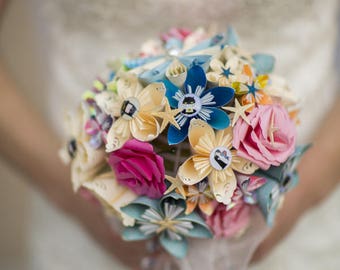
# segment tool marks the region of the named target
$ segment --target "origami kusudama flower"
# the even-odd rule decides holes
[[[258,167],[247,160],[238,156],[237,155],[235,150],[231,150],[232,146],[232,127],[220,131],[219,130],[215,136],[214,130],[204,121],[196,119],[192,119],[190,124],[189,133],[189,141],[195,153],[195,155],[191,157],[182,164],[178,171],[179,178],[187,185],[193,185],[201,181],[206,177],[208,177],[210,187],[217,201],[225,204],[229,204],[234,191],[237,185],[236,177],[233,170],[246,174],[252,174]]]
[[[234,89],[227,87],[215,87],[210,89],[206,89],[207,82],[204,70],[199,65],[194,65],[188,72],[183,89],[179,88],[169,81],[165,79],[164,83],[166,87],[166,96],[171,107],[181,109],[181,111],[175,118],[181,129],[178,129],[171,124],[168,131],[168,141],[170,145],[180,143],[187,137],[190,119],[197,118],[202,119],[215,129],[220,130],[229,126],[230,122],[229,116],[222,110],[218,108],[230,102],[234,96]]]
[[[207,182],[203,181],[195,185],[191,185],[186,187],[186,202],[187,206],[185,214],[189,214],[193,212],[197,206],[203,213],[207,215],[211,215],[214,209],[214,197],[210,190],[210,188]]]
[[[222,238],[228,238],[239,235],[246,229],[248,225],[250,220],[250,216],[251,206],[243,203],[237,205],[228,211],[224,204],[219,204],[211,215],[206,217],[206,222],[207,224],[213,232],[215,237]]]
[[[141,141],[150,141],[154,139],[159,135],[160,129],[159,123],[152,113],[163,110],[165,100],[164,96],[165,90],[163,83],[154,83],[150,84],[144,89],[136,77],[131,74],[126,74],[117,81],[117,93],[110,91],[105,91],[95,96],[95,99],[99,107],[106,113],[117,119],[111,127],[107,135],[106,151],[109,152],[119,149],[131,136]]]
[[[117,182],[115,174],[112,171],[100,174],[93,179],[93,181],[87,182],[83,184],[83,189],[88,191],[92,196],[86,195],[89,199],[93,200],[93,196],[110,212],[119,218],[125,226],[133,226],[135,223],[134,219],[122,212],[120,208],[127,205],[133,201],[137,198],[136,194],[126,187],[121,185]],[[84,191],[82,193],[84,196]]]
[[[296,130],[294,122],[290,118],[285,108],[278,104],[273,105],[259,106],[253,109],[253,111],[247,116],[250,122],[249,126],[243,119],[239,119],[234,128],[233,132],[234,134],[233,145],[237,150],[237,154],[242,157],[252,161],[262,169],[267,170],[271,165],[278,166],[287,160],[290,155],[294,152],[296,137]]]
[[[155,236],[159,236],[159,242],[164,248],[166,250],[175,257],[182,258],[187,254],[188,244],[186,237],[205,238],[211,238],[212,234],[200,216],[195,212],[185,216],[185,202],[182,197],[182,196],[176,193],[171,193],[161,198],[161,200],[152,200],[146,197],[140,197],[130,204],[122,208],[122,211],[136,220],[136,224],[132,227],[125,228],[122,239],[130,241],[149,239]]]
[[[165,178],[165,172],[163,158],[155,153],[151,144],[132,139],[125,143],[123,147],[109,154],[109,163],[114,172],[115,172],[118,183],[127,187],[139,195],[144,195],[151,198],[160,198],[164,193],[166,189]]]

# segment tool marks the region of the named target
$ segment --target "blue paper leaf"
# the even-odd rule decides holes
[[[188,248],[188,244],[186,239],[184,238],[181,239],[183,240],[172,240],[168,238],[167,234],[163,232],[160,236],[159,240],[161,245],[163,246],[165,250],[166,250],[172,255],[180,259],[185,257],[187,253]]]
[[[165,78],[165,73],[167,68],[171,62],[172,61],[167,61],[163,63],[150,70],[148,70],[139,75],[139,78],[146,83],[158,82],[164,80]]]
[[[230,123],[230,121],[229,117],[227,113],[217,108],[209,107],[204,107],[210,110],[213,112],[210,115],[210,119],[206,121],[210,126],[217,130],[221,130],[226,128],[229,127]]]
[[[194,66],[188,70],[187,77],[185,83],[185,85],[187,93],[189,93],[189,87],[187,86],[190,86],[192,90],[192,93],[194,93],[198,85],[204,89],[205,89],[207,81],[205,73],[201,66],[196,65]]]
[[[255,69],[257,74],[267,74],[272,72],[274,68],[275,63],[275,59],[273,56],[266,54],[255,54],[252,56],[255,62],[253,65]]]
[[[229,87],[213,87],[215,88],[211,88],[203,92],[202,97],[206,95],[206,94],[210,92],[214,97],[213,101],[215,102],[214,107],[219,107],[224,106],[232,100],[234,96],[234,89]]]
[[[227,39],[226,43],[231,46],[237,46],[238,44],[238,37],[236,32],[233,27],[229,26],[227,30]]]
[[[267,223],[269,226],[273,226],[277,210],[280,200],[280,191],[278,183],[274,180],[272,179],[266,178],[266,183],[262,186],[256,190],[256,194],[259,206],[261,211],[265,218]]]
[[[213,236],[213,235],[209,229],[205,226],[203,226],[199,224],[193,224],[194,226],[194,228],[189,230],[186,236],[196,238],[212,238]]]
[[[135,241],[144,240],[149,238],[153,235],[147,235],[147,236],[139,230],[139,226],[137,225],[133,226],[135,227],[127,227],[123,230],[122,235],[123,240],[128,241]]]

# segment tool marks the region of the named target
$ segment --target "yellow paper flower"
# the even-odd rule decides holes
[[[106,151],[111,152],[120,148],[129,139],[133,137],[141,141],[150,141],[156,138],[160,132],[160,126],[157,120],[152,114],[163,110],[165,102],[165,86],[161,83],[154,83],[150,84],[144,89],[136,76],[132,74],[126,74],[117,80],[117,92],[108,91],[98,94],[95,98],[98,105],[102,110],[116,119],[109,131],[107,137]]]
[[[205,122],[194,118],[190,123],[188,138],[195,154],[183,163],[179,169],[178,175],[185,185],[193,185],[201,181],[206,177],[208,177],[210,187],[217,201],[225,204],[229,204],[234,191],[236,189],[237,183],[234,171],[246,174],[253,174],[258,167],[249,161],[237,156],[236,150],[231,150],[232,146],[232,126],[220,131],[218,131],[215,136],[214,130]]]

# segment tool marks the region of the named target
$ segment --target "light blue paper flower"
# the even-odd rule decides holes
[[[192,213],[188,215],[185,215],[185,211],[186,207],[185,202],[182,196],[176,193],[171,193],[156,201],[146,197],[140,197],[130,204],[120,209],[124,212],[124,213],[132,217],[137,221],[134,227],[126,227],[123,233],[123,239],[128,241],[143,240],[151,238],[155,236],[159,236],[159,241],[163,248],[172,255],[178,258],[182,258],[186,256],[188,247],[188,243],[186,237],[205,238],[211,238],[212,234],[203,220],[197,213]]]
[[[299,178],[296,169],[299,161],[303,155],[309,148],[312,145],[304,145],[300,146],[297,146],[294,153],[288,158],[288,160],[279,166],[271,166],[267,171],[259,170],[254,174],[261,177],[263,177],[268,181],[265,185],[258,189],[257,194],[257,199],[259,203],[260,208],[267,221],[268,225],[272,226],[274,221],[277,209],[281,196],[288,191],[295,187],[298,183]]]
[[[226,128],[230,125],[230,120],[228,114],[222,110],[218,108],[227,104],[234,98],[234,90],[229,87],[217,87],[206,89],[207,81],[204,70],[200,66],[196,65],[187,71],[188,73],[184,85],[182,89],[176,86],[168,80],[164,81],[166,89],[166,96],[171,107],[182,109],[182,112],[178,114],[175,118],[181,128],[180,130],[171,124],[168,131],[168,141],[170,145],[177,144],[183,141],[187,137],[190,120],[193,118],[198,118],[205,121],[215,129],[220,130]]]

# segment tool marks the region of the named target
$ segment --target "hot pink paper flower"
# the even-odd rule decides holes
[[[294,152],[296,137],[296,130],[294,122],[289,117],[287,110],[279,104],[275,104],[271,105],[259,106],[253,109],[251,113],[247,116],[250,122],[249,126],[243,119],[239,119],[236,124],[233,131],[233,145],[237,150],[237,154],[242,157],[251,161],[266,171],[272,165],[277,166],[286,161],[290,155]]]
[[[132,139],[124,143],[123,147],[109,154],[109,164],[115,173],[118,183],[127,187],[137,194],[142,196],[143,195],[154,199],[159,198],[163,195],[166,189],[165,178],[165,172],[163,158],[155,153],[151,144]]]
[[[238,204],[230,210],[227,210],[225,205],[219,204],[215,209],[212,215],[206,217],[206,222],[217,238],[223,238],[221,237],[227,238],[235,236],[245,230],[249,223],[250,219],[250,214],[251,206],[244,203]]]

